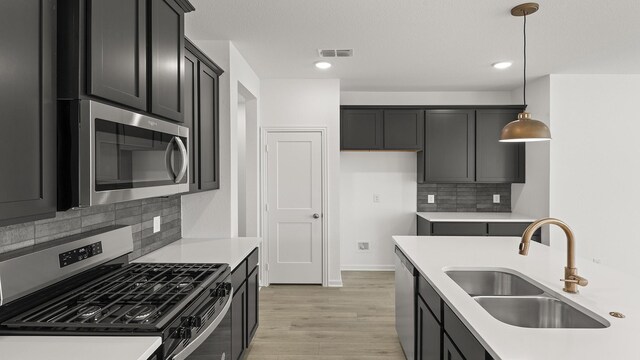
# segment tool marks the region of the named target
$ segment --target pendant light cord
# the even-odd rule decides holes
[[[524,63],[523,82],[524,83],[523,90],[523,104],[525,105],[527,104],[526,99],[526,91],[527,79],[526,75],[527,63],[527,45],[526,26],[527,16],[526,11],[524,11],[523,32],[524,43],[523,52]]]

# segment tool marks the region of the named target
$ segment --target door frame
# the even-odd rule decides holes
[[[280,127],[274,126],[272,127],[262,127],[260,149],[261,160],[260,169],[261,178],[260,185],[261,189],[260,204],[262,217],[261,226],[263,237],[262,253],[260,263],[265,265],[260,267],[262,281],[261,286],[270,286],[269,269],[269,231],[268,215],[266,210],[267,196],[267,153],[266,148],[268,135],[272,133],[320,133],[321,137],[321,176],[322,202],[321,206],[322,234],[322,286],[328,286],[329,255],[328,246],[329,223],[328,218],[329,211],[328,190],[328,168],[327,127]]]

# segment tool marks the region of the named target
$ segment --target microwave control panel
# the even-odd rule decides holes
[[[97,242],[92,244],[91,244],[61,253],[59,255],[60,268],[62,268],[97,255],[102,253],[102,242]]]

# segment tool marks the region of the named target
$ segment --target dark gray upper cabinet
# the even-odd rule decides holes
[[[2,141],[0,141],[0,166],[2,173],[0,180],[0,226],[55,216],[56,204],[56,81],[55,60],[56,38],[56,0],[22,0],[20,1],[1,1],[0,6],[0,31],[2,38],[0,50],[4,70],[0,84],[0,116],[2,120]]]
[[[341,110],[341,149],[346,150],[378,150],[383,148],[383,111],[375,109],[370,110],[358,109]]]
[[[198,111],[198,58],[190,51],[185,49],[184,69],[185,67],[184,79],[184,123],[190,130],[191,135],[189,139],[189,152],[190,156],[189,167],[189,177],[190,191],[195,191],[199,190],[199,140],[197,134],[199,134],[198,124],[199,120],[197,115]]]
[[[525,143],[503,143],[499,142],[500,132],[505,125],[517,118],[518,111],[512,110],[506,110],[496,109],[492,110],[478,110],[476,114],[476,182],[501,183],[525,183]]]
[[[64,100],[83,99],[92,99],[182,122],[186,106],[183,99],[184,53],[184,13],[195,10],[187,0],[58,0],[58,99]]]
[[[424,110],[385,110],[383,118],[384,136],[384,150],[422,150],[424,141]]]
[[[437,183],[441,182],[456,183],[475,182],[475,110],[427,110],[425,118],[425,153],[424,180],[428,183]]]
[[[220,185],[219,148],[219,77],[225,72],[220,68],[190,41],[186,38],[185,43],[185,84],[184,82],[185,124],[191,129],[191,157],[190,192],[218,189]]]
[[[218,76],[213,70],[201,62],[199,65],[199,113],[200,170],[200,189],[205,190],[218,189],[220,185],[219,180],[219,151],[218,134],[219,130],[218,111]]]
[[[87,92],[92,95],[144,111],[147,107],[147,85],[146,8],[146,0],[89,0],[87,4],[88,53],[87,66],[89,71]]]
[[[150,44],[151,64],[151,101],[151,113],[177,121],[184,121],[183,87],[184,41],[184,10],[173,0],[150,0],[151,26],[151,40]]]

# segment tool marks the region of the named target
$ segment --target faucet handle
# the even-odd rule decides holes
[[[566,283],[573,283],[583,287],[588,285],[588,280],[578,275],[571,275],[566,278],[568,279],[560,279],[560,281],[562,281]]]

